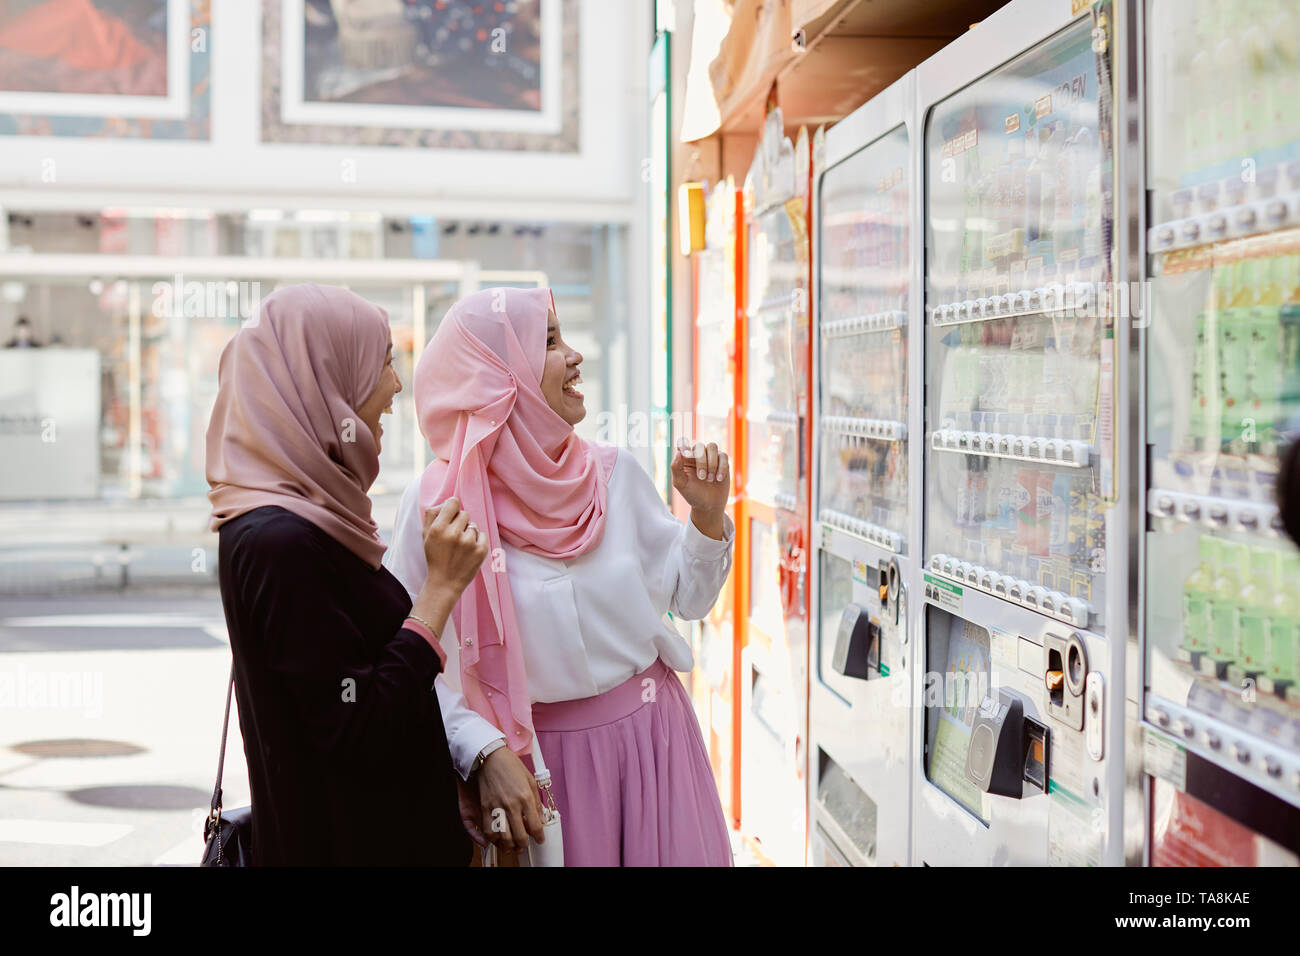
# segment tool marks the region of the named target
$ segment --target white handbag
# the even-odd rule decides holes
[[[519,867],[564,867],[564,853],[561,815],[555,805],[551,790],[551,776],[544,763],[538,738],[534,734],[532,756],[537,785],[544,795],[542,817],[545,843],[538,843],[529,835],[527,847],[516,855]],[[500,865],[496,844],[490,844],[483,854],[483,867],[496,867]]]

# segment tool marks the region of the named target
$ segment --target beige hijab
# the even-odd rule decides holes
[[[212,530],[256,508],[273,504],[308,519],[377,570],[385,549],[372,516],[368,491],[379,471],[378,451],[373,435],[356,411],[378,384],[391,338],[386,311],[343,288],[305,284],[280,288],[261,301],[258,316],[241,328],[227,345],[220,359],[218,393],[207,433],[206,448]]]

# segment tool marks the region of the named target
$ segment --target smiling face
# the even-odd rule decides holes
[[[403,389],[392,362],[392,346],[390,341],[385,357],[384,367],[378,383],[371,393],[357,410],[359,416],[369,428],[374,438],[377,450],[381,450],[381,439],[383,431],[380,416],[385,413],[392,413],[392,398]]]
[[[548,311],[547,348],[541,383],[541,390],[551,408],[571,426],[580,422],[586,415],[584,396],[575,387],[582,382],[578,368],[583,358],[581,354],[567,345],[562,339],[558,320],[553,311]]]

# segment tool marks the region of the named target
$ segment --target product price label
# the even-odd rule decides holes
[[[1143,764],[1144,770],[1148,775],[1165,780],[1172,784],[1180,791],[1184,791],[1186,786],[1186,748],[1170,738],[1149,728],[1144,728]]]
[[[927,573],[924,575],[925,587],[925,596],[949,612],[960,615],[962,609],[964,589],[960,586]]]

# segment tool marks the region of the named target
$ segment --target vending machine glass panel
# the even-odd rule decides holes
[[[1294,432],[1300,411],[1300,10],[1289,0],[1153,2],[1147,5],[1148,298],[1145,343],[1147,482],[1144,582],[1146,718],[1184,746],[1298,806],[1300,800],[1300,552],[1282,531],[1276,503],[1280,451]],[[1162,815],[1165,822],[1199,818],[1196,806],[1179,804]]]
[[[907,129],[900,127],[828,170],[821,180],[819,327],[820,355],[820,452],[818,514],[822,522],[868,539],[895,552],[903,553],[907,516],[907,325],[909,281],[909,153]]]
[[[1108,99],[1098,88],[1105,71],[1104,54],[1093,50],[1092,20],[1083,19],[935,106],[927,121],[927,319],[929,324],[926,546],[926,569],[1074,626],[1105,630],[1106,513],[1116,494],[1113,470],[1113,337],[1109,321],[1110,168],[1107,149]]]
[[[749,327],[746,416],[748,424],[748,497],[771,506],[782,496],[794,501],[800,474],[800,437],[796,395],[791,316],[806,291],[806,263],[799,263],[795,248],[796,237],[786,207],[781,204],[759,214],[751,225],[749,255]]]

